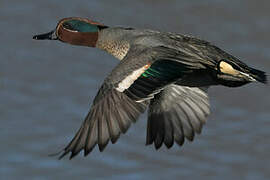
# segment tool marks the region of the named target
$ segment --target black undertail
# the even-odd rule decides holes
[[[259,82],[266,84],[267,82],[267,76],[265,72],[252,68],[250,68],[249,72],[250,70],[250,75]]]

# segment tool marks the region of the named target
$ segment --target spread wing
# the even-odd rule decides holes
[[[112,143],[115,143],[119,137],[121,133],[125,133],[132,123],[136,122],[140,114],[144,112],[147,106],[147,102],[137,103],[121,92],[119,92],[114,88],[107,89],[106,84],[103,84],[96,97],[90,110],[78,132],[77,132],[75,136],[65,149],[63,153],[60,157],[61,158],[70,152],[71,152],[70,159],[75,156],[83,149],[85,156],[90,153],[97,143],[100,151],[103,151],[110,139]]]
[[[193,140],[195,133],[201,133],[202,126],[206,123],[206,119],[210,112],[210,107],[207,94],[206,92],[206,88],[189,87],[171,84],[158,94],[151,101],[149,106],[147,132],[146,145],[154,143],[156,149],[159,149],[163,143],[169,148],[174,144],[174,140],[178,145],[183,145],[185,138],[191,141]]]
[[[71,158],[78,154],[83,148],[85,156],[91,152],[97,143],[100,151],[103,151],[110,140],[115,144],[121,133],[125,133],[131,124],[131,123],[136,121],[141,113],[144,112],[148,104],[148,99],[152,98],[169,84],[175,82],[185,74],[190,72],[190,66],[165,58],[165,54],[161,54],[154,49],[147,49],[144,47],[132,47],[126,56],[113,70],[110,75],[106,78],[97,95],[89,112],[82,125],[72,140],[64,149],[60,159],[71,152]]]

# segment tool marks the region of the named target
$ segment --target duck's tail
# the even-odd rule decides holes
[[[266,84],[267,82],[267,76],[265,72],[252,68],[250,68],[249,73],[249,75],[253,77],[256,81]]]

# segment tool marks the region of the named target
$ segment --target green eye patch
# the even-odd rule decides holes
[[[63,25],[64,28],[74,31],[83,32],[98,32],[98,30],[99,30],[97,25],[95,25],[88,23],[84,21],[76,20],[70,20],[63,23]]]

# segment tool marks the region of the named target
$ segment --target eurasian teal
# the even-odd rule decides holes
[[[183,145],[185,138],[192,141],[196,132],[200,133],[203,125],[210,113],[210,109],[207,92],[207,88],[212,85],[221,85],[231,87],[237,87],[255,81],[266,83],[267,79],[265,73],[250,67],[236,58],[208,42],[189,36],[179,34],[119,27],[109,27],[85,18],[72,17],[60,20],[56,28],[48,33],[34,36],[33,38],[39,40],[43,39],[56,40],[75,45],[94,47],[107,51],[121,61],[104,81],[94,100],[91,108],[81,127],[72,140],[64,149],[60,158],[71,152],[70,159],[84,149],[84,156],[88,155],[97,143],[101,152],[110,141],[115,144],[121,133],[125,133],[132,123],[136,122],[140,114],[148,108],[148,118],[146,144],[155,144],[155,148],[159,149],[163,143],[169,148],[175,143]]]

